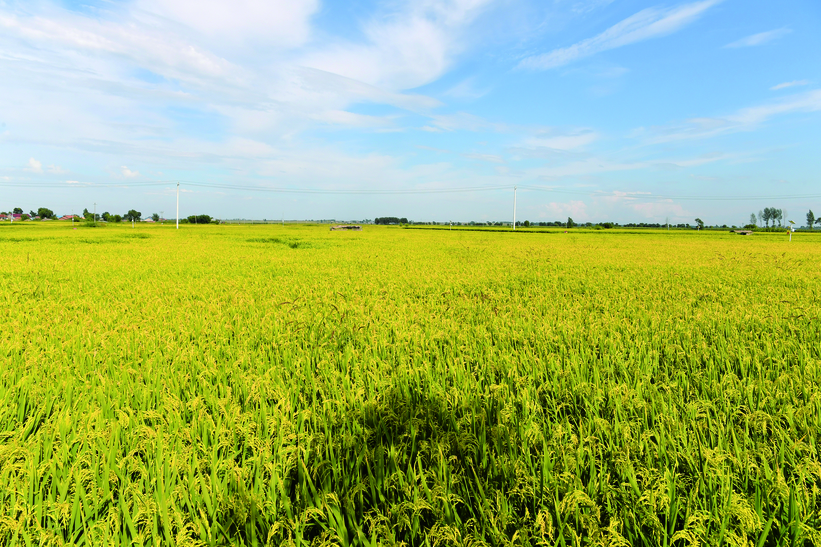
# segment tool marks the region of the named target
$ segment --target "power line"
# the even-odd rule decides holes
[[[733,201],[756,200],[804,199],[821,198],[821,194],[806,194],[784,195],[758,196],[711,196],[679,195],[666,195],[638,192],[606,191],[589,191],[591,192],[567,190],[551,187],[520,185],[517,188],[530,190],[572,195],[581,195],[604,198],[618,198],[634,200],[687,200],[710,201]]]
[[[396,195],[419,194],[462,193],[504,190],[513,188],[511,186],[484,186],[462,187],[394,190],[376,189],[333,189],[311,188],[298,188],[255,186],[212,183],[204,183],[185,181],[180,182],[185,182],[187,186],[222,189],[257,191],[277,193],[319,194],[366,195]]]
[[[0,182],[0,187],[40,189],[49,188],[73,189],[91,188],[124,189],[135,187],[153,187],[177,185],[194,188],[296,194],[339,195],[396,195],[468,193],[522,189],[532,191],[568,195],[587,196],[595,198],[614,198],[636,201],[676,200],[683,201],[758,201],[821,198],[821,193],[809,194],[738,196],[672,195],[637,192],[607,191],[598,190],[594,191],[573,190],[548,186],[526,185],[469,186],[445,188],[385,189],[347,189],[282,187],[224,183],[212,183],[178,179],[163,180],[132,181],[114,184],[108,183],[82,182],[60,183],[48,182],[26,182],[12,181]]]

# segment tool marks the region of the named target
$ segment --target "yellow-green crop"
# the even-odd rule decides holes
[[[71,229],[66,223],[0,225],[0,544],[5,545],[558,545],[821,545],[821,237],[812,234],[739,236],[729,233],[596,231],[508,233],[367,227],[361,232],[330,232],[323,226],[156,226]]]

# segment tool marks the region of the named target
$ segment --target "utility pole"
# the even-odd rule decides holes
[[[161,209],[160,213],[160,217],[161,225],[165,224],[164,223],[164,213]]]
[[[514,198],[513,219],[513,229],[515,232],[516,224],[516,210],[517,190],[517,186],[514,186]]]
[[[94,204],[93,214],[94,221],[94,225],[96,228],[96,201]]]
[[[176,228],[178,231],[179,227],[179,181],[177,182],[176,195]]]

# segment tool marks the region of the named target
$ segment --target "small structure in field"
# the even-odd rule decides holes
[[[335,225],[330,227],[331,232],[332,231],[341,230],[352,230],[359,231],[363,228],[362,227],[358,225]]]
[[[753,233],[752,230],[734,230],[735,233],[742,235],[750,235]]]

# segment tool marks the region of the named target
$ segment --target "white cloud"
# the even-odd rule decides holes
[[[30,158],[28,163],[29,167],[25,170],[37,173],[42,173],[43,171],[41,162],[33,158]]]
[[[494,163],[504,163],[504,160],[501,156],[493,154],[466,153],[465,153],[461,155],[466,158],[473,159]]]
[[[728,44],[724,47],[729,48],[736,48],[756,46],[764,44],[774,40],[792,32],[791,29],[786,28],[782,28],[751,35]]]
[[[371,116],[354,113],[343,110],[328,110],[311,115],[311,118],[322,123],[349,127],[362,128],[387,128],[392,126],[394,117],[390,116]]]
[[[536,70],[545,70],[562,66],[577,60],[605,51],[649,39],[668,35],[677,31],[696,20],[708,9],[722,0],[704,0],[665,9],[655,7],[643,10],[625,19],[596,36],[582,41],[568,47],[556,49],[547,53],[527,57],[518,64],[520,68]]]
[[[528,177],[537,178],[543,180],[558,180],[564,177],[574,177],[633,170],[644,169],[652,165],[648,163],[640,161],[636,162],[615,162],[602,158],[590,158],[580,161],[574,161],[561,165],[540,167],[527,170]]]
[[[572,200],[568,203],[558,202],[551,202],[539,208],[538,217],[544,219],[557,219],[564,220],[564,217],[575,217],[574,222],[587,221],[589,217],[586,203],[582,201]]]
[[[481,117],[465,112],[458,112],[454,114],[440,115],[434,114],[430,116],[432,127],[426,126],[429,129],[423,128],[421,129],[428,131],[432,130],[455,131],[459,130],[474,131],[488,130],[503,131],[507,128],[504,124],[496,124],[488,121]]]
[[[794,81],[786,82],[778,84],[770,88],[770,90],[778,90],[796,86],[803,86],[809,84],[809,80],[796,80]]]
[[[239,65],[214,52],[224,40],[199,36],[208,33],[250,33],[277,30],[265,26],[265,21],[227,20],[223,29],[209,14],[204,20],[191,13],[193,3],[187,1],[170,7],[165,20],[148,11],[163,12],[164,6],[146,1],[139,4],[142,10],[118,13],[117,17],[92,19],[72,12],[42,10],[38,15],[10,14],[0,9],[0,51],[9,50],[14,54],[0,53],[0,78],[4,67],[16,74],[17,104],[25,106],[32,89],[49,96],[29,110],[25,126],[50,128],[31,136],[22,131],[16,137],[53,145],[120,152],[159,144],[156,139],[180,134],[174,121],[163,114],[170,106],[203,112],[204,117],[220,117],[227,133],[253,139],[288,140],[319,123],[377,131],[392,130],[394,116],[369,116],[348,112],[351,106],[358,103],[385,104],[425,115],[442,104],[430,97],[388,89],[330,72],[299,66],[296,52],[280,53],[262,62],[249,55],[230,56],[243,61]],[[467,14],[487,1],[475,2],[450,2],[450,11],[431,6],[426,13],[447,29],[454,29],[460,19],[452,14]],[[265,8],[276,19],[277,6],[245,0],[252,14]],[[186,20],[196,32],[172,30]],[[301,2],[301,13],[306,16],[315,2]],[[401,71],[389,55],[382,62]],[[57,76],[64,83],[58,88],[49,84]],[[160,82],[142,80],[144,73]],[[333,46],[322,46],[319,51],[331,51]],[[70,134],[76,137],[70,140],[60,136]]]
[[[361,42],[339,42],[308,54],[302,60],[300,64],[338,74],[392,91],[415,88],[430,82],[442,75],[451,65],[455,56],[463,51],[464,30],[494,0],[448,0],[441,2],[426,0],[408,3],[403,9],[370,20],[364,27],[365,40]]]
[[[562,151],[568,151],[585,146],[599,139],[599,135],[592,131],[585,131],[576,134],[560,135],[540,137],[534,137],[524,141],[524,147],[545,148]]]
[[[233,43],[242,42],[252,45],[263,43],[268,46],[293,47],[303,45],[310,38],[310,19],[319,9],[319,0],[233,0],[229,2],[222,0],[139,0],[136,5],[138,9],[162,17],[189,28],[210,38]]]
[[[742,109],[728,119],[732,122],[747,126],[759,124],[776,115],[802,111],[803,112],[812,112],[821,110],[821,90],[814,90],[806,93],[789,96],[783,100],[762,105]]]
[[[722,117],[711,118],[707,117],[690,119],[683,123],[653,128],[648,136],[648,142],[659,143],[688,139],[701,139],[741,131],[750,131],[775,116],[799,112],[814,112],[821,111],[821,89],[787,96],[779,100],[756,106],[739,109],[735,113]],[[637,131],[638,136],[645,135],[645,130]]]
[[[673,202],[673,200],[666,199],[660,201],[652,202],[636,203],[629,205],[632,209],[647,219],[652,219],[660,222],[667,217],[680,218],[692,216],[682,205]]]
[[[484,88],[481,89],[476,86],[475,77],[470,77],[460,82],[443,93],[444,95],[458,99],[464,99],[471,100],[480,98],[488,93],[490,89]]]
[[[134,170],[134,171],[130,170],[127,166],[123,166],[121,167],[123,176],[127,178],[134,178],[139,176],[140,175],[139,171]]]

